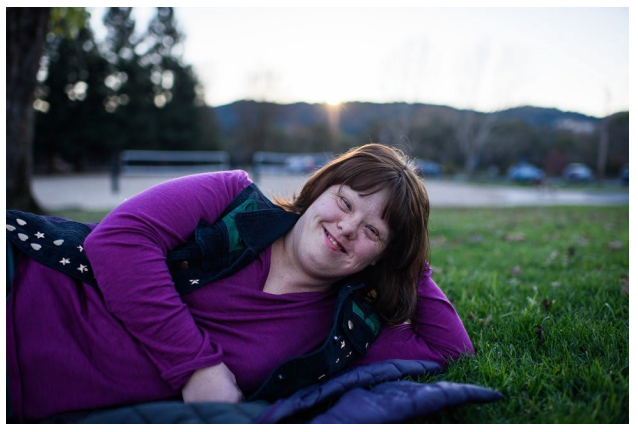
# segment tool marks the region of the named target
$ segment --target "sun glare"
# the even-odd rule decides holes
[[[335,107],[340,106],[342,103],[342,101],[337,99],[326,100],[326,104]]]

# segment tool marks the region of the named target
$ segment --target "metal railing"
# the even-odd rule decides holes
[[[262,174],[308,174],[324,164],[333,157],[332,153],[323,152],[319,153],[294,153],[272,152],[259,151],[254,153],[253,158],[253,181],[258,182]]]
[[[200,172],[228,170],[230,166],[230,158],[227,152],[223,151],[179,151],[147,150],[123,150],[112,165],[111,176],[111,189],[114,194],[120,191],[120,180],[123,175],[148,176],[162,174],[177,174],[182,175]]]

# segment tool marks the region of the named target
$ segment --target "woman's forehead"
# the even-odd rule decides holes
[[[375,217],[383,221],[383,223],[388,224],[386,217],[390,191],[388,187],[377,191],[357,191],[345,185],[340,185],[337,189],[338,192],[354,197],[361,203],[365,205],[370,213],[370,216]]]
[[[333,186],[340,190],[344,189],[351,192],[356,194],[360,197],[366,197],[377,193],[381,193],[385,196],[389,191],[389,187],[382,187],[363,189],[356,189],[348,184],[343,184]]]

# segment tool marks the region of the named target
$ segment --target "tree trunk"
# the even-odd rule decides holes
[[[33,105],[36,77],[47,31],[50,8],[24,8],[8,7],[6,11],[7,35],[7,81],[6,102],[7,112],[6,131],[7,135],[6,146],[6,158],[7,175],[6,192],[7,208],[17,209],[35,212],[42,212],[32,195],[31,184],[33,165],[33,147],[34,113]]]
[[[604,184],[606,173],[607,156],[609,143],[609,132],[608,127],[610,118],[608,116],[602,120],[600,127],[599,147],[598,151],[597,166],[597,183],[600,185]]]
[[[479,118],[475,112],[469,112],[464,115],[460,125],[456,132],[456,137],[464,157],[464,171],[465,175],[468,180],[473,178],[480,158],[489,138],[496,119],[494,113],[486,114]]]

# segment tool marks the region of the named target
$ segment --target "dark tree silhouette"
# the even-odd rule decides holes
[[[36,76],[44,44],[50,12],[50,8],[24,8],[8,7],[6,11],[7,35],[7,89],[6,93],[7,121],[6,161],[7,175],[6,191],[7,207],[35,212],[41,211],[31,193],[31,180],[33,167],[32,154],[34,122],[34,112],[33,107]]]

